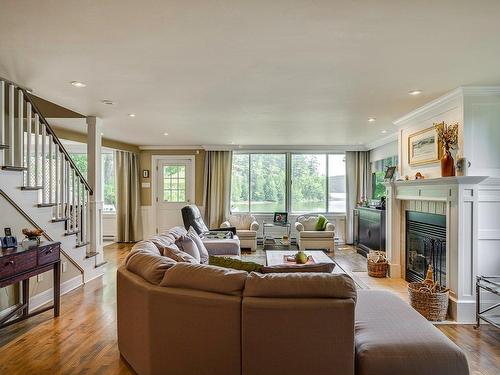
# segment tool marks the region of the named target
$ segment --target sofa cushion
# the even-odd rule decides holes
[[[301,216],[297,218],[297,222],[301,223],[303,227],[304,230],[308,231],[312,231],[316,230],[316,225],[318,218],[317,216]]]
[[[356,300],[356,288],[354,282],[348,275],[344,274],[310,273],[278,273],[260,274],[252,272],[247,279],[244,292],[244,297],[267,297],[290,298],[330,298],[351,299]]]
[[[331,273],[337,264],[334,263],[316,263],[318,264],[289,265],[281,264],[283,265],[266,266],[262,267],[261,272],[264,273],[294,273],[301,272],[305,273],[309,272],[324,273]]]
[[[200,263],[195,258],[179,249],[174,243],[163,249],[163,255],[172,259],[178,262],[186,262],[196,264]]]
[[[332,231],[310,231],[307,230],[300,232],[300,237],[303,238],[322,238],[320,239],[331,238],[333,241],[334,236],[334,232]]]
[[[170,268],[168,274],[166,271],[163,279],[160,284],[161,286],[190,289],[232,295],[241,295],[248,274],[247,272],[200,264],[177,263],[174,267]]]
[[[355,311],[355,320],[356,373],[360,375],[377,374],[397,375],[402,374],[442,374],[465,375],[469,374],[467,361],[463,352],[441,332],[396,295],[386,291],[360,290]]]
[[[188,231],[187,232],[187,236],[193,240],[197,246],[200,256],[200,263],[204,264],[208,264],[209,260],[209,254],[202,240],[194,228],[190,227]]]
[[[239,238],[242,239],[249,239],[247,238],[255,239],[257,236],[257,232],[254,230],[238,230],[237,233]]]
[[[245,214],[233,214],[235,215],[230,215],[228,219],[228,222],[238,230],[249,230],[252,223],[256,221],[255,217],[253,215]]]
[[[209,264],[215,266],[239,270],[243,270],[249,272],[255,271],[256,272],[261,272],[263,265],[254,262],[246,261],[242,261],[242,260],[229,257],[213,256],[209,256]]]
[[[197,260],[198,263],[200,263],[200,253],[198,249],[197,245],[193,239],[186,235],[187,236],[182,236],[178,238],[175,242],[175,243],[180,250],[190,255]]]
[[[142,251],[144,252],[148,252],[154,255],[161,255],[161,253],[157,246],[152,242],[150,241],[140,241],[134,245],[129,253],[126,257],[124,261],[125,264],[127,264],[130,257],[136,252]]]
[[[154,254],[149,251],[138,250],[131,253],[126,262],[126,268],[131,272],[141,277],[150,283],[157,285],[162,281],[165,271],[177,263],[176,261],[170,258],[162,256],[159,254]]]

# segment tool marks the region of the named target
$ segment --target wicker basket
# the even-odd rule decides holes
[[[445,320],[447,313],[449,297],[449,289],[439,288],[437,292],[431,292],[427,284],[417,282],[408,284],[408,292],[411,306],[428,320],[433,321],[440,321]]]
[[[369,259],[368,259],[367,263],[368,275],[372,277],[383,278],[387,276],[388,263],[387,261],[381,262],[375,262]]]

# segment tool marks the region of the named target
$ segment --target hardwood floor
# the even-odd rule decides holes
[[[131,245],[121,244],[113,244],[105,247],[105,257],[108,262],[104,277],[90,282],[62,297],[61,317],[53,319],[50,311],[13,326],[8,327],[0,331],[0,374],[133,374],[133,371],[119,355],[116,339],[116,267],[123,260]],[[500,331],[490,326],[482,326],[480,330],[475,330],[471,325],[438,325],[438,328],[462,348],[467,355],[471,369],[471,374],[493,375],[500,373]],[[341,267],[347,269],[371,288],[390,289],[401,295],[405,287],[404,282],[390,279],[377,280],[364,275],[363,260],[357,257],[352,248],[342,247],[337,250],[335,258]],[[258,259],[261,254],[248,256]]]

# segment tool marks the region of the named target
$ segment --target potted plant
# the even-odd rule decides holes
[[[451,154],[450,150],[455,148],[458,143],[458,123],[456,123],[449,125],[444,122],[434,124],[437,134],[439,140],[442,145],[443,149],[443,154],[441,158],[441,173],[442,177],[455,176],[455,167],[453,158]]]

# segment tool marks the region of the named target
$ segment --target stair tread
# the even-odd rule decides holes
[[[78,234],[80,233],[80,230],[76,230],[78,231],[73,231],[64,233],[65,236],[68,236]]]
[[[91,258],[96,256],[100,253],[98,252],[92,251],[94,252],[87,252],[86,254],[86,258]]]
[[[84,243],[80,243],[75,246],[77,248],[88,246],[90,243],[91,242],[82,242]]]
[[[29,191],[33,190],[33,191],[37,190],[41,190],[44,188],[41,186],[23,186],[22,185],[21,190],[25,190]]]
[[[24,171],[28,169],[26,167],[14,166],[4,165],[3,167],[2,165],[2,170],[17,171]]]
[[[70,219],[68,218],[54,218],[50,221],[54,223],[57,222],[62,222],[67,221]]]
[[[53,207],[57,205],[54,203],[40,203],[42,204],[37,204],[37,207],[41,208],[46,207]]]

